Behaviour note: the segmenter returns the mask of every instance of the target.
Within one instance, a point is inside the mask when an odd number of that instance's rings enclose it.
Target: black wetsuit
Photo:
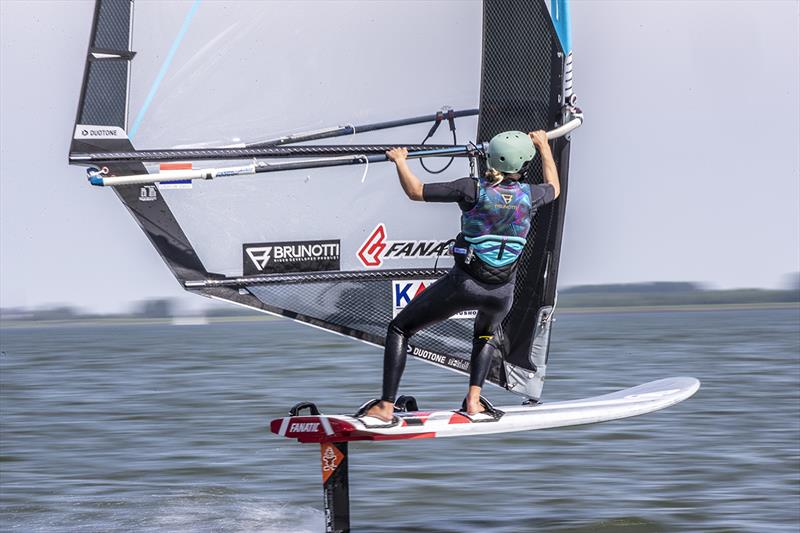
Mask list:
[[[459,311],[478,309],[474,324],[473,345],[471,357],[470,385],[482,387],[488,373],[494,353],[500,348],[499,327],[512,305],[515,275],[512,271],[505,283],[488,283],[475,277],[456,264],[450,271],[415,298],[390,322],[385,344],[382,400],[391,402],[395,401],[401,377],[405,367],[408,339],[419,330],[446,319]],[[423,188],[423,200],[427,202],[457,202],[462,211],[468,211],[476,205],[478,194],[477,180],[473,178],[463,178],[450,182],[425,184]],[[532,217],[538,207],[554,200],[554,188],[549,185],[531,185]]]

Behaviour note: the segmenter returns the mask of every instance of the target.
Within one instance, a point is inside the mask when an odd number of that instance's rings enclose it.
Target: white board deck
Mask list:
[[[349,415],[305,415],[285,417],[273,420],[270,425],[272,432],[284,437],[296,439],[301,442],[338,442],[362,440],[389,440],[450,437],[524,431],[596,423],[640,415],[663,409],[691,397],[700,388],[700,381],[692,377],[675,377],[658,380],[604,395],[584,399],[540,404],[536,406],[498,406],[505,413],[498,421],[474,422],[457,411],[419,411],[395,414],[400,418],[400,424],[390,428],[369,428],[361,420]]]

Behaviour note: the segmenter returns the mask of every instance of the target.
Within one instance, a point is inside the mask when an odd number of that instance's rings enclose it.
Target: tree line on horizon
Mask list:
[[[558,291],[558,308],[628,307],[686,305],[766,304],[773,303],[800,303],[800,272],[789,288],[780,290],[756,289],[736,289],[714,290],[694,282],[663,282],[570,286]],[[181,311],[175,300],[164,298],[134,302],[130,311],[114,314],[87,312],[70,305],[60,305],[38,308],[0,308],[0,319],[7,321],[47,321],[119,318],[123,319],[166,319],[187,314]],[[216,303],[199,313],[207,317],[224,316],[244,316],[260,314],[253,310]]]

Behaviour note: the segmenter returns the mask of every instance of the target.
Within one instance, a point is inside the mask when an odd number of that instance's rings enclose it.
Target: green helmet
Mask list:
[[[527,162],[534,158],[536,151],[531,139],[527,134],[519,131],[506,131],[496,135],[491,139],[487,153],[487,158],[488,166],[498,171],[505,173],[517,173],[523,166]]]

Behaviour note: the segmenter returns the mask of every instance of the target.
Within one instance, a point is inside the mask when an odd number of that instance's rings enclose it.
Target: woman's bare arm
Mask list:
[[[560,193],[560,183],[557,168],[546,136],[546,132],[539,130],[540,131],[530,132],[529,135],[533,143],[537,148],[542,160],[543,175],[545,182],[553,186],[556,199]]]
[[[404,148],[395,148],[385,153],[387,157],[396,164],[397,173],[402,187],[407,196],[412,200],[419,201],[423,201],[423,185],[419,178],[413,174],[407,163],[407,157],[408,151]]]
[[[413,200],[422,201],[422,182],[414,174],[408,166],[408,161],[405,159],[409,151],[404,148],[394,148],[385,153],[387,157],[392,160],[397,168],[397,177],[400,178],[400,184],[408,197]]]

